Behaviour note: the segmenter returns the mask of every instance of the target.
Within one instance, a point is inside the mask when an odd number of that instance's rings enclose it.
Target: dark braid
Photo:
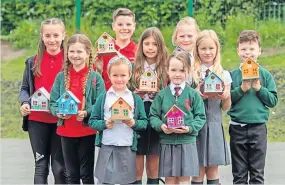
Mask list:
[[[67,59],[64,65],[64,80],[65,90],[68,91],[70,87],[70,74],[69,76],[70,72],[70,66],[71,64],[69,60]]]

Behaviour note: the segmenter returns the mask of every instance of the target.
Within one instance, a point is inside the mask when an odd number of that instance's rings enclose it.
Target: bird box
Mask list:
[[[224,83],[222,79],[216,74],[214,72],[210,72],[210,74],[205,78],[200,90],[201,90],[201,93],[208,96],[217,96],[215,95],[223,94],[224,90]]]
[[[130,112],[132,109],[132,108],[124,99],[120,97],[111,107],[110,110],[111,108],[111,119],[114,120],[128,120],[132,119],[130,117]]]
[[[71,91],[67,91],[57,100],[58,104],[58,114],[69,115],[74,114],[78,114],[78,105],[80,102],[80,101]]]
[[[242,73],[242,79],[245,80],[251,79],[255,79],[259,78],[259,64],[253,60],[249,58],[244,62],[243,62],[240,68]]]
[[[166,123],[169,129],[170,128],[180,128],[185,125],[184,120],[184,116],[186,115],[180,108],[175,105],[173,105],[169,110],[164,117],[166,118]]]
[[[47,90],[43,87],[41,87],[30,97],[31,101],[31,111],[42,111],[47,112],[49,111],[49,107],[50,95]]]
[[[141,75],[139,83],[139,90],[142,91],[153,92],[157,92],[158,90],[158,79],[155,73],[151,70],[148,70],[146,71]]]
[[[116,54],[117,52],[115,48],[115,41],[108,33],[104,32],[98,39],[95,44],[96,52],[96,53],[98,56],[103,55],[112,54]]]

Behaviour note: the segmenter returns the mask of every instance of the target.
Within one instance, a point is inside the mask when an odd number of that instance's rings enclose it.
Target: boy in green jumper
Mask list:
[[[231,72],[232,79],[231,94],[232,105],[228,113],[231,117],[229,130],[230,138],[230,145],[232,161],[233,184],[264,184],[264,171],[267,146],[267,129],[265,124],[268,120],[269,114],[269,108],[275,107],[278,101],[276,85],[272,76],[267,70],[259,66],[259,79],[247,80],[242,80],[242,74],[240,69],[236,69]],[[256,61],[261,52],[260,38],[258,33],[253,30],[245,30],[240,33],[237,41],[238,45],[237,51],[242,63],[248,58]],[[250,178],[248,183],[248,174]]]

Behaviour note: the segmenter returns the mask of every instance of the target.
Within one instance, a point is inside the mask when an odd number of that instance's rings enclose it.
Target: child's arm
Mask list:
[[[105,89],[105,85],[103,80],[101,76],[102,75],[100,75],[96,72],[95,71],[95,75],[93,79],[92,80],[92,105],[94,105],[96,101],[96,100],[99,96],[100,94],[105,92],[106,91]],[[88,106],[86,110],[87,112],[87,117],[85,118],[89,119],[90,115],[91,117],[92,107],[94,106],[89,106],[89,108]],[[86,120],[86,124],[88,121],[89,120]]]
[[[199,95],[197,91],[194,95],[194,98],[192,100],[192,105],[191,105],[193,109],[193,115],[194,119],[193,120],[190,124],[189,128],[189,132],[192,136],[193,135],[197,136],[200,129],[202,128],[206,121],[205,109],[203,100],[200,95]]]
[[[103,98],[105,95],[105,93],[99,96],[96,102],[93,106],[92,112],[88,122],[89,127],[90,127],[98,131],[102,131],[106,129],[107,129],[106,122],[104,119],[104,112],[103,114],[102,111],[102,104]],[[103,115],[101,115],[102,113]]]
[[[242,84],[240,86],[234,87],[232,84],[231,89],[231,100],[232,104],[236,104],[239,100],[239,99],[243,97],[244,93],[245,93],[251,88],[251,84],[250,80],[242,80]]]
[[[257,95],[262,102],[267,106],[271,108],[272,108],[277,105],[278,101],[277,91],[275,82],[272,75],[268,72],[268,74],[265,79],[265,83],[264,81],[265,86],[262,86],[258,88],[257,90],[255,86],[256,86],[260,85],[260,81],[259,79],[255,80],[253,80],[252,84],[253,88],[257,91]]]
[[[137,118],[135,121],[135,123],[133,127],[132,125],[133,130],[138,131],[138,130],[142,130],[146,129],[148,121],[147,122],[147,117],[145,111],[144,105],[142,99],[137,95],[134,96],[136,100],[135,100],[137,105],[135,106],[138,107],[135,111],[138,111]]]
[[[57,116],[58,107],[58,103],[57,101],[60,97],[60,79],[62,74],[63,76],[63,73],[59,73],[56,77],[56,78],[52,87],[50,95],[50,108],[52,115]]]
[[[160,92],[155,98],[150,108],[150,116],[149,114],[150,120],[150,124],[152,128],[158,132],[162,132],[161,126],[163,123],[161,119],[162,105],[162,99],[160,95]]]

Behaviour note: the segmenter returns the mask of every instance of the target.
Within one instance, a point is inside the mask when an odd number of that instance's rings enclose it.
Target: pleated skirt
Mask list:
[[[114,146],[102,145],[99,151],[98,157],[95,169],[95,177],[98,179],[99,183],[110,184],[127,184],[132,183],[136,181],[136,152],[132,151],[130,146]]]
[[[159,147],[160,145],[159,140],[159,136],[157,132],[148,124],[146,130],[140,131],[138,133],[139,135],[137,149],[137,155],[158,155],[159,153]],[[145,102],[144,103],[146,113],[147,117],[149,115],[150,105],[151,107],[151,102],[147,102],[149,101]]]
[[[197,150],[196,143],[192,143],[188,144],[183,144],[175,145],[165,144],[161,144],[160,148],[159,173],[159,177],[172,177],[193,176],[199,176],[199,166]]]
[[[227,143],[226,142],[222,123],[220,122],[206,122],[202,129],[199,132],[197,139],[197,148],[199,160],[199,165],[202,166],[210,166],[229,165],[230,163],[230,156]]]

